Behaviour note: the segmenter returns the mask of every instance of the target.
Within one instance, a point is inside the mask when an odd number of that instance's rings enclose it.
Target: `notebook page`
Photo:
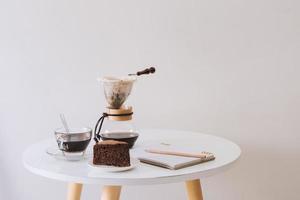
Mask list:
[[[186,147],[170,145],[162,145],[158,144],[160,145],[154,145],[145,147],[139,151],[136,155],[137,158],[142,162],[167,168],[172,169],[176,169],[189,166],[203,162],[208,160],[199,158],[187,157],[178,156],[170,155],[165,155],[161,154],[151,153],[144,151],[147,149],[151,149],[169,151],[183,152],[190,153],[199,153],[203,151],[198,147]],[[215,158],[213,158],[208,159],[211,160]]]
[[[165,155],[149,153],[146,152],[143,154],[138,155],[138,160],[139,158],[142,162],[146,162],[146,164],[148,160],[150,164],[162,165],[164,167],[174,169],[181,165],[188,164],[192,162],[199,161],[201,161],[201,158],[182,157],[180,156]]]

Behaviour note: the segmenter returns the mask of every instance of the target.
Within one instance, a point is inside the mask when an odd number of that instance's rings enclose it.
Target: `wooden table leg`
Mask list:
[[[69,183],[68,188],[67,200],[80,200],[81,193],[82,189],[82,184],[78,183]]]
[[[121,186],[104,186],[102,190],[101,200],[119,200],[121,190]]]
[[[201,188],[201,184],[199,179],[194,179],[196,180],[192,180],[186,181],[186,188],[188,196],[188,199],[191,200],[203,200],[202,190]]]

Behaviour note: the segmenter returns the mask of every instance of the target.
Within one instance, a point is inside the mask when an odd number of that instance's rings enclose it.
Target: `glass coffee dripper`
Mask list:
[[[138,134],[133,124],[132,117],[133,114],[131,106],[125,106],[124,104],[127,99],[131,93],[133,85],[136,80],[136,76],[116,77],[106,76],[101,79],[104,91],[105,98],[107,102],[107,111],[98,121],[96,127],[101,126],[97,132],[97,128],[95,128],[95,133],[103,140],[113,140],[124,141],[128,143],[131,148],[134,144],[137,138],[138,138]],[[104,123],[104,127],[101,132],[101,127],[105,117],[107,117],[108,120]]]
[[[133,123],[132,118],[133,114],[133,110],[131,106],[125,106],[124,104],[128,98],[131,93],[133,85],[139,75],[154,73],[156,68],[151,67],[133,74],[129,74],[128,76],[120,77],[104,76],[101,80],[103,86],[105,98],[108,104],[107,108],[107,112],[103,113],[102,117],[97,121],[95,128],[95,135],[94,139],[97,143],[99,139],[106,140],[111,140],[124,141],[129,144],[130,148],[133,146],[139,135]],[[108,118],[108,121],[104,125],[104,129],[101,130],[104,118]]]
[[[129,96],[131,92],[133,85],[133,84],[136,80],[136,76],[117,77],[107,76],[101,79],[103,86],[105,97],[108,104],[108,107],[114,109],[118,109],[122,106]]]

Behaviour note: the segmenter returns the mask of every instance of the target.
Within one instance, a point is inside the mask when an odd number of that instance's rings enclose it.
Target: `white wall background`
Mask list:
[[[165,0],[130,0],[126,1],[106,0],[89,1],[85,0],[10,0],[0,0],[0,145],[0,200],[42,200],[64,199],[66,184],[31,174],[24,169],[21,162],[22,151],[29,145],[42,139],[52,136],[53,129],[59,126],[58,114],[64,112],[73,124],[78,123],[92,125],[103,110],[104,99],[96,78],[105,74],[124,74],[141,69],[145,66],[157,66],[157,74],[151,77],[140,79],[134,90],[131,101],[134,106],[137,125],[142,128],[171,128],[192,130],[222,136],[238,143],[243,151],[242,158],[236,167],[222,174],[203,180],[204,195],[206,200],[280,200],[284,199],[295,200],[300,198],[300,119],[300,57],[300,3],[296,0],[211,0]],[[185,199],[185,193],[181,183],[171,185],[126,187],[123,191],[122,199]],[[88,185],[84,188],[83,199],[99,199],[100,187]]]

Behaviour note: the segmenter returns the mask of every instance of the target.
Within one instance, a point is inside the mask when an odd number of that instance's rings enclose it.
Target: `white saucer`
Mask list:
[[[93,160],[89,160],[88,164],[90,168],[97,170],[99,170],[105,172],[119,172],[126,171],[130,170],[134,168],[140,164],[140,161],[138,159],[134,158],[131,157],[130,159],[130,163],[131,165],[127,167],[119,167],[103,165],[95,165],[93,164]]]
[[[57,159],[71,161],[78,161],[90,158],[92,157],[92,150],[87,148],[85,153],[83,154],[82,152],[76,153],[67,153],[63,154],[63,152],[56,146],[51,146],[47,148],[46,151],[47,154],[52,156]]]

